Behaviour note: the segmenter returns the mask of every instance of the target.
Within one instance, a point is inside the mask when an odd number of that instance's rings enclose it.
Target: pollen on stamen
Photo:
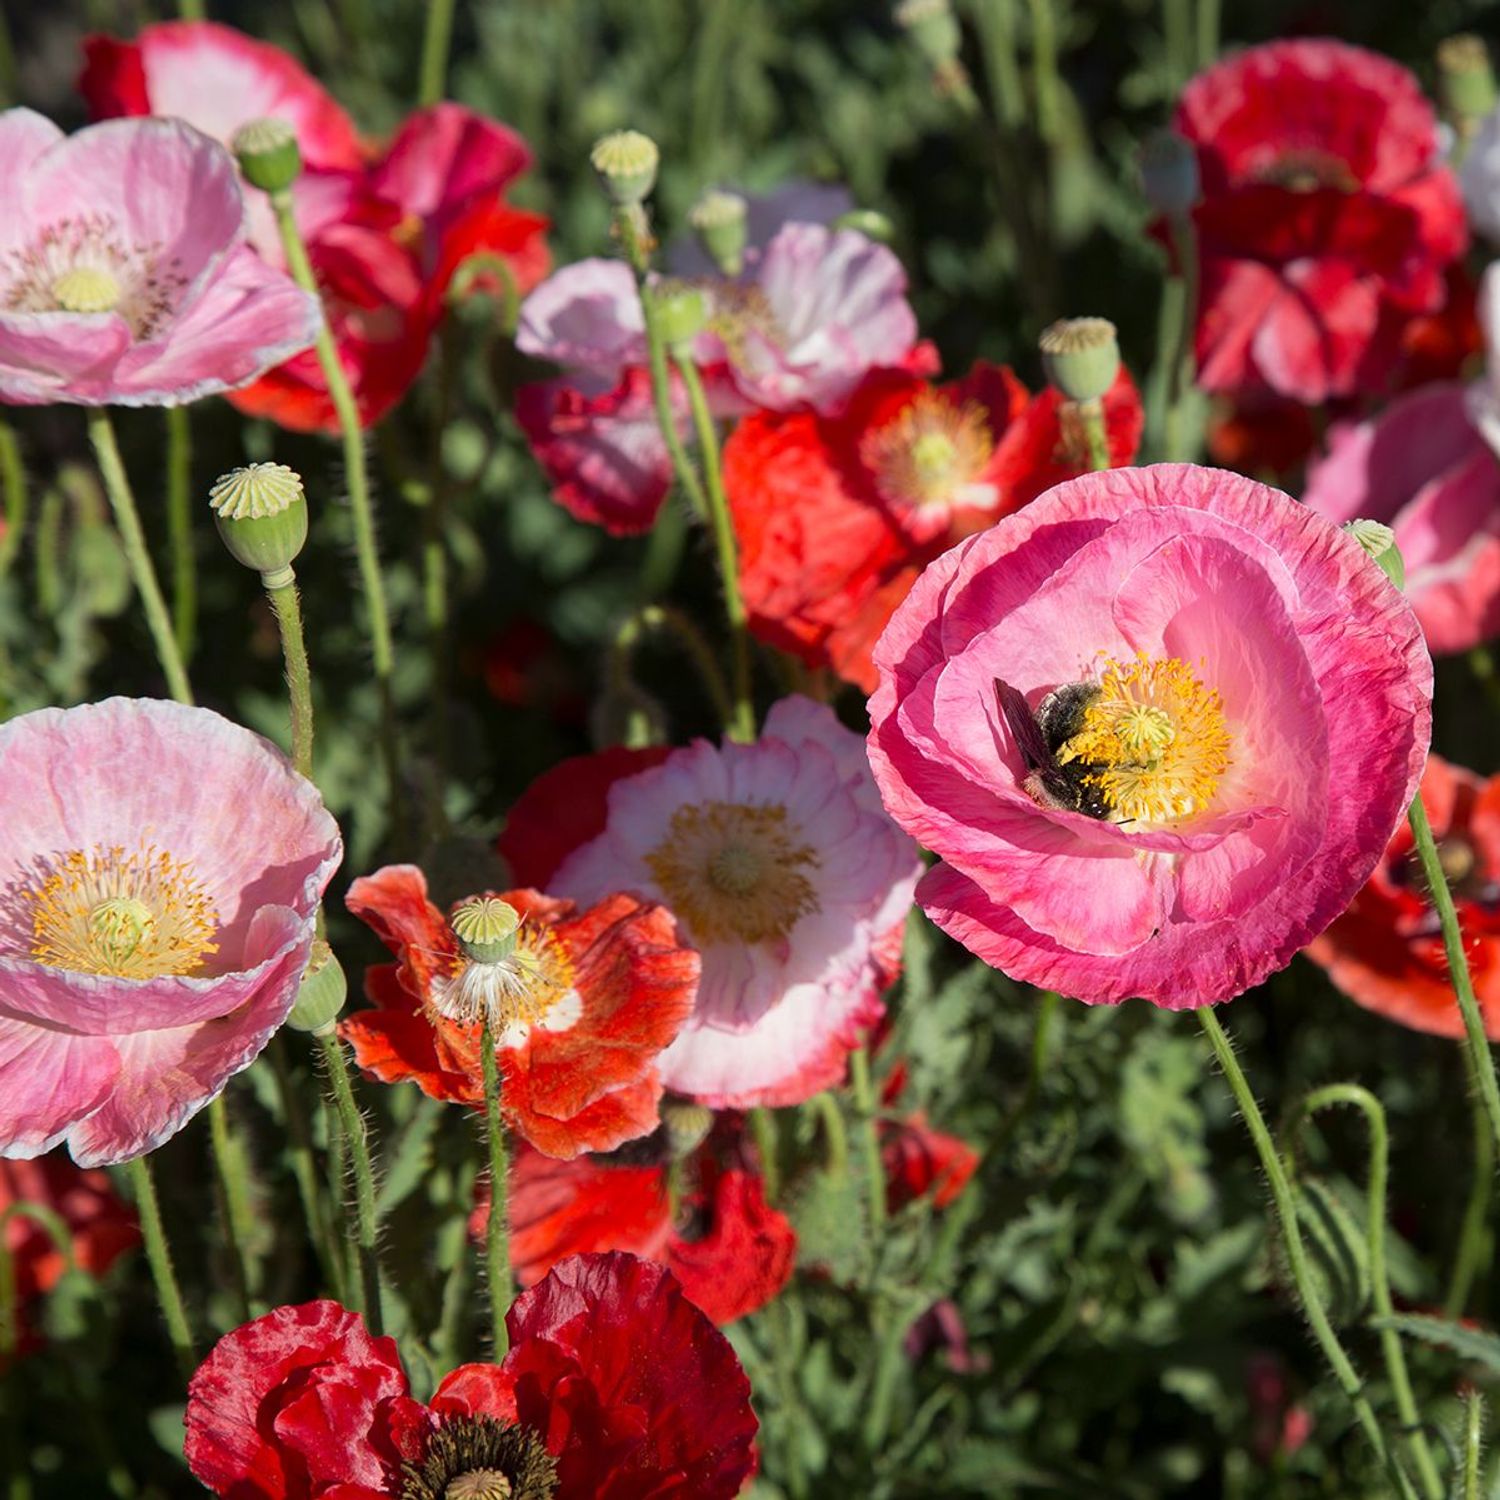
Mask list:
[[[429,991],[432,1008],[443,1018],[465,1027],[487,1024],[498,1046],[516,1045],[535,1025],[550,1030],[564,1030],[578,1019],[582,1006],[574,986],[573,964],[559,942],[546,929],[521,926],[508,955],[490,961],[476,959],[461,951],[447,971],[434,977]]]
[[[860,460],[871,472],[882,498],[893,504],[916,507],[954,499],[956,492],[977,479],[993,455],[993,442],[984,409],[973,401],[959,405],[936,391],[922,390],[898,416],[868,434],[860,445]]]

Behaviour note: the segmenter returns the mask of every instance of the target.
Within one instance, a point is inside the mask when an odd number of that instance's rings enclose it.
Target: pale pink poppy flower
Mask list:
[[[0,822],[0,1156],[34,1157],[63,1141],[83,1167],[117,1163],[150,1151],[172,1135],[257,1056],[292,1008],[313,938],[316,909],[342,853],[339,831],[315,791],[266,740],[210,711],[161,701],[114,698],[98,704],[25,713],[0,727],[0,781],[15,791]]]
[[[315,299],[261,260],[244,241],[242,196],[235,164],[224,149],[180,121],[132,119],[89,127],[70,137],[29,109],[0,113],[0,401],[16,404],[177,405],[245,384],[314,341],[322,318]]]
[[[857,735],[841,726],[830,709],[799,697],[775,704],[755,744],[696,742],[609,786],[600,831],[581,829],[579,809],[599,798],[604,756],[570,763],[575,786],[563,784],[564,767],[538,784],[537,794],[569,800],[568,825],[580,840],[548,874],[547,890],[585,904],[620,890],[666,905],[703,959],[695,1012],[658,1063],[666,1087],[722,1108],[794,1104],[843,1079],[848,1053],[881,1014],[880,992],[891,981],[900,932],[921,867],[918,852],[882,809]],[[536,804],[513,818],[513,828],[548,810]],[[506,850],[525,864],[526,852],[509,843]]]
[[[1016,978],[1093,1003],[1139,996],[1170,1009],[1220,1002],[1265,979],[1341,913],[1369,876],[1416,788],[1430,737],[1432,670],[1412,608],[1352,537],[1282,493],[1231,473],[1185,464],[1102,472],[1063,483],[931,563],[893,617],[873,654],[880,681],[871,700],[870,762],[891,816],[942,860],[923,877],[916,898],[934,922],[984,960]]]

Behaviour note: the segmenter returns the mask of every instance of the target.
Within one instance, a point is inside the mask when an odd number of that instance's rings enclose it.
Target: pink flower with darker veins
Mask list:
[[[222,147],[179,120],[114,121],[65,136],[54,124],[28,109],[0,113],[0,401],[14,404],[177,405],[243,385],[314,342],[322,318],[315,299],[258,257],[245,241],[245,209],[235,163]]]
[[[114,1165],[154,1149],[181,1127],[259,1054],[294,1003],[310,950],[320,898],[342,854],[339,831],[315,791],[266,740],[208,710],[152,700],[114,698],[97,704],[25,713],[0,727],[0,781],[10,787],[44,788],[45,794],[10,798],[0,828],[0,1157],[36,1157],[64,1140],[80,1166]]]

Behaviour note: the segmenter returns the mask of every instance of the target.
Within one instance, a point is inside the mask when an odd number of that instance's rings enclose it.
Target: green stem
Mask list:
[[[1364,1390],[1362,1381],[1338,1337],[1321,1302],[1308,1261],[1296,1210],[1295,1198],[1271,1134],[1230,1041],[1210,1006],[1199,1009],[1198,1017],[1243,1116],[1270,1187],[1288,1262],[1309,1327],[1341,1386],[1370,1445],[1391,1476],[1399,1494],[1410,1496],[1410,1486],[1386,1444],[1383,1431]]]
[[[1494,1140],[1500,1144],[1500,1089],[1497,1085],[1495,1065],[1469,971],[1461,928],[1426,813],[1419,794],[1409,808],[1408,818],[1433,905],[1440,920],[1448,966],[1464,1024],[1472,1071]]]
[[[429,460],[430,467],[427,502],[423,517],[423,601],[428,640],[432,723],[431,749],[437,784],[435,819],[438,834],[446,832],[445,801],[449,755],[450,616],[447,523],[449,493],[448,472],[443,453],[443,437],[449,422],[458,370],[453,331],[446,320],[437,333],[438,359],[437,398]]]
[[[771,1108],[757,1107],[750,1110],[750,1121],[760,1161],[765,1196],[768,1202],[774,1204],[780,1196],[780,1158],[779,1135],[776,1117]]]
[[[173,699],[189,705],[193,700],[184,665],[152,562],[144,538],[137,509],[106,407],[91,407],[87,417],[88,430],[135,586],[140,596],[157,654]]]
[[[455,1220],[450,1220],[458,1235],[457,1249],[443,1288],[439,1326],[434,1342],[439,1368],[453,1370],[463,1361],[467,1326],[466,1317],[470,1308],[469,1285],[471,1263],[465,1214],[461,1211]],[[455,1199],[461,1210],[472,1203],[477,1170],[471,1157],[466,1159],[459,1173]]]
[[[1178,268],[1179,292],[1173,303],[1176,310],[1171,343],[1162,347],[1170,350],[1164,431],[1167,461],[1186,461],[1198,447],[1184,443],[1185,403],[1195,375],[1195,338],[1198,307],[1200,270],[1196,231],[1190,217],[1180,216],[1172,220],[1170,227]]]
[[[237,1318],[241,1324],[251,1318],[251,1288],[246,1248],[253,1230],[242,1155],[231,1135],[223,1093],[211,1100],[207,1111],[224,1232],[227,1243]]]
[[[190,662],[194,651],[197,615],[196,567],[191,502],[192,435],[189,407],[177,406],[166,408],[167,438],[166,482],[168,542],[172,565],[172,611],[174,635],[184,662]]]
[[[1095,471],[1107,470],[1112,467],[1107,428],[1102,400],[1095,398],[1077,403],[1077,408],[1083,428],[1091,469]]]
[[[446,82],[455,0],[427,0],[426,15],[420,73],[419,106],[430,106],[445,98]]]
[[[808,1105],[817,1115],[821,1124],[826,1148],[826,1171],[835,1178],[841,1178],[848,1172],[848,1151],[847,1130],[842,1111],[834,1095],[826,1090],[813,1096]]]
[[[728,691],[712,652],[692,620],[680,610],[668,605],[648,605],[629,616],[618,629],[611,647],[609,668],[614,685],[621,688],[629,683],[631,657],[641,638],[649,633],[668,635],[679,643],[695,667],[722,721],[729,723],[733,714]]]
[[[1043,141],[1052,144],[1057,140],[1060,115],[1058,102],[1059,84],[1057,69],[1057,42],[1052,0],[1028,0],[1030,12],[1034,91],[1038,133]]]
[[[502,1360],[509,1346],[505,1315],[514,1296],[509,1255],[508,1214],[508,1156],[504,1124],[500,1113],[500,1078],[495,1046],[489,1024],[485,1022],[481,1043],[485,1120],[491,1193],[485,1240],[486,1268],[491,1325],[491,1361]]]
[[[877,1107],[871,1075],[869,1046],[868,1042],[850,1053],[850,1070],[854,1101],[860,1124],[860,1140],[865,1160],[868,1202],[872,1230],[878,1235],[883,1231],[888,1215],[886,1185],[877,1121]]]
[[[1476,1276],[1489,1264],[1491,1253],[1489,1215],[1494,1185],[1495,1145],[1473,1075],[1472,1065],[1465,1049],[1467,1070],[1470,1076],[1470,1103],[1473,1126],[1474,1161],[1473,1174],[1461,1228],[1458,1248],[1444,1305],[1444,1316],[1455,1321],[1466,1312]]]
[[[44,490],[38,515],[35,543],[36,588],[39,612],[54,620],[62,608],[62,573],[60,560],[62,521],[66,501],[60,490],[54,486]]]
[[[205,9],[203,0],[178,0],[178,13],[181,20],[193,22],[203,21],[205,17]]]
[[[291,1066],[281,1034],[272,1037],[267,1049],[274,1072],[287,1134],[292,1167],[311,1241],[326,1285],[336,1300],[343,1301],[345,1297],[343,1269],[322,1192],[309,1120],[291,1072]]]
[[[398,743],[392,682],[394,656],[388,607],[376,540],[374,514],[364,441],[357,405],[325,315],[316,344],[317,355],[339,425],[354,528],[357,557],[368,615],[371,650],[381,714],[381,747],[393,817],[399,836],[404,832]],[[287,263],[295,282],[316,296],[318,285],[296,222],[290,190],[270,194]]]
[[[1463,1500],[1480,1500],[1481,1459],[1483,1444],[1483,1429],[1484,1399],[1478,1392],[1470,1392],[1465,1399],[1465,1422],[1463,1472],[1464,1476]]]
[[[866,1450],[873,1455],[883,1452],[889,1430],[896,1383],[905,1360],[904,1344],[907,1325],[895,1307],[886,1307],[883,1316],[884,1326],[880,1336],[877,1360],[870,1388],[869,1400],[862,1433]]]
[[[1206,69],[1217,59],[1220,45],[1220,0],[1198,0],[1196,33],[1197,51],[1197,66],[1199,70]]]
[[[276,618],[280,635],[288,690],[293,764],[298,773],[311,781],[313,772],[314,718],[310,670],[306,648],[300,599],[292,566],[262,576],[262,581]]]
[[[19,553],[25,530],[28,508],[28,487],[18,438],[11,423],[0,421],[0,489],[3,493],[4,532],[0,536],[0,577],[6,573]]]
[[[379,1337],[384,1331],[377,1251],[377,1225],[375,1183],[365,1124],[355,1101],[348,1064],[336,1033],[332,1029],[314,1035],[327,1065],[340,1132],[346,1144],[354,1175],[356,1232],[354,1247],[360,1293],[355,1310],[363,1313],[372,1332]]]
[[[1167,67],[1167,98],[1174,98],[1191,76],[1193,69],[1193,49],[1192,20],[1189,10],[1190,0],[1163,0],[1164,55]]]
[[[678,570],[685,546],[687,532],[684,508],[669,496],[662,506],[648,540],[641,566],[639,580],[639,598],[648,604],[668,592]]]
[[[756,728],[750,681],[750,641],[747,616],[739,585],[736,537],[722,480],[718,435],[698,370],[689,356],[679,355],[674,359],[687,391],[705,475],[710,522],[715,541],[731,639],[732,665],[732,714],[726,725],[731,737],[748,743],[755,739]]]
[[[173,1266],[170,1249],[164,1230],[152,1171],[146,1155],[131,1159],[126,1165],[136,1202],[136,1207],[148,1260],[158,1297],[180,1373],[185,1381],[193,1375],[197,1361],[191,1333]]]
[[[1029,1113],[1038,1095],[1045,1066],[1051,1029],[1059,1011],[1060,997],[1054,992],[1048,991],[1041,994],[1036,1017],[1027,1080],[1021,1097],[1008,1115],[994,1140],[984,1153],[986,1158],[995,1158],[1001,1155]]]
[[[1370,1162],[1367,1193],[1367,1238],[1373,1303],[1377,1316],[1386,1321],[1395,1317],[1386,1265],[1386,1223],[1389,1164],[1389,1135],[1384,1107],[1370,1091],[1358,1085],[1345,1083],[1323,1086],[1303,1099],[1287,1130],[1286,1163],[1289,1175],[1295,1172],[1295,1137],[1300,1124],[1320,1109],[1347,1105],[1361,1110],[1366,1117],[1370,1144]],[[1380,1338],[1388,1378],[1421,1486],[1429,1500],[1444,1500],[1445,1488],[1421,1424],[1421,1416],[1414,1397],[1400,1336],[1393,1327],[1382,1327]]]

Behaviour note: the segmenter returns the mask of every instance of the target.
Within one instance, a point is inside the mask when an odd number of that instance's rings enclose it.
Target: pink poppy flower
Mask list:
[[[113,698],[100,704],[27,713],[0,727],[0,780],[33,794],[10,799],[0,832],[0,1156],[33,1157],[66,1139],[74,1160],[84,1167],[117,1163],[149,1151],[173,1134],[257,1056],[291,1009],[309,953],[320,897],[341,857],[340,833],[314,790],[267,741],[208,710],[151,700]]]
[[[883,812],[857,736],[840,725],[830,709],[791,697],[775,704],[755,745],[695,743],[664,754],[609,752],[564,763],[535,782],[514,809],[500,847],[517,876],[586,904],[620,889],[669,907],[703,959],[697,1006],[677,1039],[662,1053],[658,1063],[665,1086],[719,1108],[794,1104],[842,1080],[848,1053],[883,1012],[879,994],[891,981],[920,863],[916,849]]]
[[[265,265],[244,242],[244,207],[235,164],[221,147],[180,121],[114,122],[85,129],[70,137],[32,110],[14,109],[0,114],[0,219],[5,265],[0,293],[0,400],[14,404],[177,405],[243,384],[314,341],[321,319],[316,302],[281,273]]]
[[[1060,485],[928,565],[874,651],[880,682],[871,701],[870,763],[892,817],[942,859],[922,879],[916,898],[935,923],[987,962],[1019,979],[1094,1003],[1140,996],[1170,1009],[1223,1001],[1262,980],[1329,924],[1365,882],[1415,790],[1430,736],[1431,667],[1412,608],[1350,536],[1281,493],[1230,473],[1183,464],[1095,473]]]

